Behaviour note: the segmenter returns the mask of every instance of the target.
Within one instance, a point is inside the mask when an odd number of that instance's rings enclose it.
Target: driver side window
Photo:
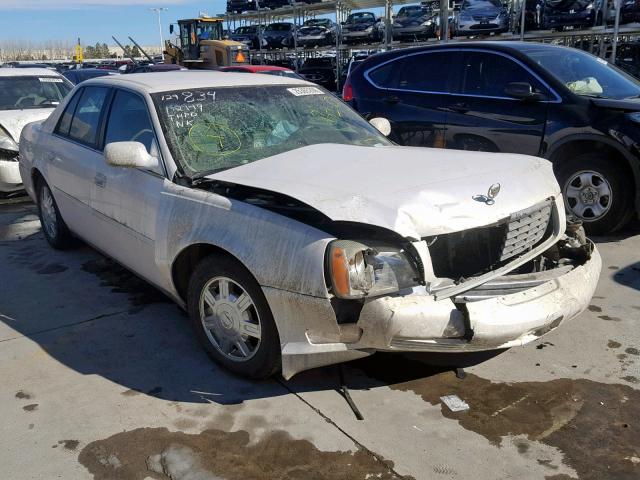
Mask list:
[[[106,129],[105,138],[105,145],[113,142],[128,141],[134,141],[142,143],[150,154],[156,157],[158,156],[157,146],[155,142],[155,135],[149,116],[147,107],[142,98],[135,94],[122,90],[117,90],[111,108]]]

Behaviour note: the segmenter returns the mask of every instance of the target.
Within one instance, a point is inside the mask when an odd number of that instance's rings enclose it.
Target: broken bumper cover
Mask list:
[[[597,249],[593,246],[590,258],[583,264],[561,275],[518,292],[465,303],[454,303],[455,297],[437,300],[422,287],[415,287],[409,294],[376,298],[365,301],[356,323],[336,324],[334,312],[327,300],[263,287],[281,335],[283,376],[289,378],[299,371],[368,356],[376,351],[465,352],[501,349],[524,345],[539,338],[584,311],[589,304],[598,283],[602,262]]]
[[[524,345],[539,338],[564,322],[574,318],[587,308],[597,286],[602,264],[600,255],[594,245],[591,257],[587,262],[563,275],[520,292],[462,304],[458,309],[451,299],[436,302],[449,304],[449,308],[435,316],[428,296],[411,295],[395,299],[399,302],[394,306],[388,301],[393,299],[383,299],[380,306],[366,305],[360,317],[373,307],[389,326],[386,331],[391,334],[388,343],[375,346],[379,350],[450,352],[462,352],[501,349]],[[418,304],[424,304],[425,318],[417,326],[406,314],[416,310]]]

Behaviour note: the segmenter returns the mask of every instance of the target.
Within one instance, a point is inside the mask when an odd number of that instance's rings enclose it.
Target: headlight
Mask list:
[[[627,116],[630,120],[638,124],[640,124],[640,112],[634,112],[632,113],[628,113]]]
[[[472,16],[471,16],[467,14],[462,14],[459,16],[459,20],[467,22],[467,21],[471,21],[473,20]]]
[[[9,151],[18,152],[19,148],[17,144],[9,134],[4,128],[0,126],[0,149]]]
[[[587,10],[592,10],[594,7],[593,3],[588,4],[585,8]]]
[[[333,293],[338,297],[346,299],[352,299],[389,294],[420,284],[419,274],[402,249],[383,245],[371,247],[359,242],[348,240],[338,240],[331,243],[328,250],[328,269],[331,280]]]
[[[433,24],[432,20],[428,20],[424,22],[420,25],[423,26],[431,26]]]
[[[372,32],[374,27],[372,26],[369,27],[364,31],[368,33]]]

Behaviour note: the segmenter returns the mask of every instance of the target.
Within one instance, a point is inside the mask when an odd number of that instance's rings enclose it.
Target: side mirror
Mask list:
[[[139,142],[128,141],[108,143],[105,147],[104,152],[104,156],[107,164],[116,167],[151,169],[157,168],[159,164],[158,159],[150,155],[143,144]]]
[[[170,34],[173,34],[174,32],[174,25],[172,24],[170,24],[169,29]]]
[[[455,6],[453,9],[454,12],[460,12],[461,9],[460,6]]]
[[[346,25],[346,23],[347,22],[344,21],[340,22],[340,25]]]
[[[526,100],[539,101],[544,99],[544,95],[534,92],[533,87],[529,83],[523,82],[513,82],[509,83],[505,89],[505,94],[513,98],[521,100]]]
[[[369,123],[377,129],[381,133],[385,136],[388,136],[391,132],[391,125],[388,119],[381,117],[376,117],[369,120]]]

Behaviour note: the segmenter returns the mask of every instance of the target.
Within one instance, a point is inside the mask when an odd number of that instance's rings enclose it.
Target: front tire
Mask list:
[[[198,338],[210,357],[225,368],[237,374],[254,379],[268,378],[279,370],[281,363],[280,341],[273,317],[261,288],[252,275],[237,261],[227,256],[215,254],[204,259],[198,264],[191,277],[188,289],[188,309],[190,320]]]
[[[632,185],[630,179],[617,164],[598,155],[589,153],[580,155],[565,161],[560,161],[556,168],[556,172],[562,191],[567,212],[571,213],[584,222],[585,229],[591,234],[596,235],[608,234],[623,227],[633,215],[632,194]]]
[[[38,211],[43,232],[47,241],[53,248],[62,250],[67,249],[73,246],[73,238],[60,213],[50,188],[43,179],[37,182],[37,189]]]

